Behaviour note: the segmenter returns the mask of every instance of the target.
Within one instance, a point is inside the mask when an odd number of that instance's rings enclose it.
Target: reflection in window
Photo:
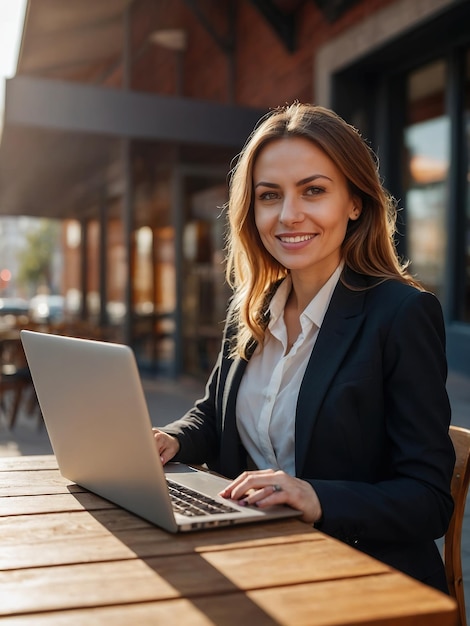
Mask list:
[[[136,231],[136,254],[134,272],[134,302],[135,312],[139,315],[144,315],[153,313],[154,307],[153,282],[153,267],[154,263],[153,254],[153,234],[152,229],[148,226],[143,226]]]
[[[446,230],[447,188],[447,175],[449,164],[449,119],[444,113],[445,64],[442,60],[428,65],[410,74],[407,83],[407,111],[408,123],[404,133],[404,140],[407,157],[407,174],[405,182],[405,197],[408,255],[412,262],[410,270],[425,287],[443,298],[445,261],[447,241]]]
[[[184,362],[185,371],[197,376],[207,375],[216,360],[220,345],[227,304],[230,294],[225,278],[224,251],[226,226],[225,217],[221,208],[227,202],[227,186],[225,182],[211,184],[203,180],[188,180],[187,213],[183,236],[183,259],[184,269],[183,302]]]
[[[464,87],[465,93],[465,115],[464,126],[466,134],[466,169],[467,175],[466,198],[465,225],[465,274],[464,295],[463,318],[461,321],[470,322],[470,49],[466,56],[466,78]]]

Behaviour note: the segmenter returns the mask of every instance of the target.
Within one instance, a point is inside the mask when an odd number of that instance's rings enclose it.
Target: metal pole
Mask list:
[[[448,57],[448,68],[446,98],[447,113],[451,122],[449,160],[450,165],[448,176],[448,207],[446,217],[446,226],[447,240],[444,278],[443,283],[443,307],[447,323],[457,321],[464,315],[465,288],[465,201],[467,178],[465,158],[464,93],[461,87],[465,81],[465,70],[464,49],[452,50]]]
[[[133,309],[132,286],[132,242],[133,218],[132,214],[133,204],[131,146],[129,138],[123,138],[121,150],[122,152],[122,169],[124,188],[122,202],[122,216],[125,257],[126,277],[124,291],[125,317],[123,323],[123,342],[128,345],[132,345],[132,313]],[[122,84],[123,90],[130,90],[131,74],[131,43],[130,20],[130,11],[131,5],[128,5],[124,13],[123,20],[123,69]]]
[[[100,229],[99,262],[99,282],[100,302],[99,325],[102,327],[108,327],[107,296],[107,243],[108,239],[107,226],[107,213],[106,198],[102,197],[99,209]]]
[[[174,355],[172,376],[177,377],[183,372],[183,314],[182,307],[183,289],[182,285],[183,279],[183,264],[182,233],[184,221],[183,212],[183,177],[179,163],[175,163],[172,175],[172,187],[171,192],[173,212],[174,241],[175,251],[176,298],[176,307],[174,313],[175,330],[174,339]]]
[[[80,259],[81,263],[80,272],[80,287],[81,293],[80,316],[81,320],[87,320],[88,316],[88,304],[87,300],[88,290],[88,221],[83,219],[80,222],[81,231],[80,246]]]

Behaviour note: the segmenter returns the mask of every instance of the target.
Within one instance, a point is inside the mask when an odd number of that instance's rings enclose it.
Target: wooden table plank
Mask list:
[[[164,531],[157,529],[144,520],[121,509],[112,508],[92,512],[85,511],[2,517],[0,519],[0,534],[2,546],[0,553],[0,570],[40,566],[47,566],[104,560],[136,558],[136,554],[143,557],[149,552],[154,554],[159,544],[167,541]],[[145,531],[143,535],[135,532],[139,529]]]
[[[439,594],[436,601],[436,593],[431,589],[394,572],[375,576],[367,576],[353,581],[343,580],[321,582],[252,591],[245,594],[238,592],[213,596],[201,596],[188,599],[179,599],[86,609],[20,615],[2,618],[2,626],[102,626],[109,624],[116,626],[168,624],[183,624],[187,626],[239,626],[243,624],[261,626],[397,626],[455,626],[456,612],[455,605],[449,597]]]
[[[243,548],[185,554],[171,557],[157,557],[44,568],[22,569],[0,573],[0,586],[2,597],[0,616],[14,613],[123,604],[180,597],[193,597],[266,588],[274,588],[316,581],[348,578],[389,572],[391,568],[360,553],[352,561],[349,547],[339,542],[305,541],[288,544],[277,544],[275,551],[272,546],[248,546]]]
[[[63,493],[31,496],[29,495],[20,496],[0,497],[0,517],[6,516],[27,515],[46,513],[59,513],[77,511],[90,511],[108,508],[116,509],[116,505],[90,492],[80,492],[79,498],[70,493],[62,494]]]
[[[18,471],[0,472],[0,498],[5,496],[38,495],[59,493],[82,492],[84,489],[65,478],[61,476],[57,470],[51,469],[45,469],[37,471]]]
[[[108,560],[118,560],[182,554],[194,551],[225,550],[235,547],[253,546],[258,544],[269,545],[301,541],[307,538],[316,541],[324,541],[324,536],[298,520],[287,520],[236,528],[221,528],[216,533],[201,532],[172,535],[119,508],[105,510],[83,511],[20,516],[0,517],[0,535],[2,539],[2,548],[0,552],[0,568],[4,570],[31,567],[38,567]]]
[[[58,467],[55,455],[47,455],[22,456],[8,457],[0,457],[0,472],[5,471],[25,471],[50,470],[59,468]]]
[[[294,624],[298,626],[352,626],[361,625],[414,626],[456,626],[456,604],[449,596],[439,593],[427,586],[396,572],[387,574],[347,580],[327,581],[314,584],[304,584],[276,589],[248,592],[247,596],[269,615],[275,617],[279,624]]]
[[[261,626],[279,626],[280,622],[271,618],[252,601],[242,594],[233,594],[229,596],[219,596],[212,601],[204,598],[189,600],[182,599],[163,602],[153,602],[115,607],[102,607],[94,609],[82,609],[70,611],[39,613],[0,618],[3,626],[106,626],[110,624],[114,626],[157,626],[162,624],[182,626],[239,626],[243,624]]]

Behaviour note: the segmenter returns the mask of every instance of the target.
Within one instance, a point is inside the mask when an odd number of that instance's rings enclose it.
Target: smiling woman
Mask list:
[[[358,132],[330,109],[297,103],[271,112],[259,122],[240,155],[231,176],[228,209],[230,223],[227,276],[235,291],[219,356],[202,399],[181,419],[153,433],[162,462],[207,463],[211,469],[234,479],[220,495],[259,508],[283,503],[301,511],[303,521],[443,591],[447,590],[444,566],[434,540],[445,533],[453,510],[450,486],[455,457],[449,436],[450,410],[447,394],[444,325],[439,301],[419,286],[398,257],[393,242],[396,210],[394,201],[382,186],[376,159]]]

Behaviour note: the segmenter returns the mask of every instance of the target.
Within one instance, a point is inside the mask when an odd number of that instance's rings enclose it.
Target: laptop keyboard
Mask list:
[[[168,488],[174,511],[180,514],[190,517],[205,515],[209,515],[221,513],[237,513],[241,512],[232,507],[225,505],[210,497],[173,482],[167,479]]]

